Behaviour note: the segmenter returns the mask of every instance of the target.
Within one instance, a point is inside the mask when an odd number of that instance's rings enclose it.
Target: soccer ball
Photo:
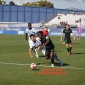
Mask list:
[[[34,70],[37,68],[37,65],[34,63],[31,63],[30,67],[33,71]]]

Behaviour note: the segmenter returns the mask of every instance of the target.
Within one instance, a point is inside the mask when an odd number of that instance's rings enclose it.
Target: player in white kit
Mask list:
[[[29,55],[30,53],[30,52],[32,41],[30,38],[30,35],[33,34],[34,34],[35,36],[36,32],[34,28],[33,29],[31,23],[28,23],[28,28],[26,30],[26,40],[28,41],[30,49],[29,47]],[[38,56],[39,58],[38,53],[35,49],[35,54],[38,59]],[[31,57],[32,57],[32,56],[31,55]]]
[[[30,37],[31,41],[32,39],[30,46],[29,54],[31,58],[33,57],[32,52],[33,51],[37,51],[35,52],[39,53],[37,52],[42,45],[40,41],[36,38],[34,34],[31,34]],[[37,58],[38,58],[38,57],[37,56]]]

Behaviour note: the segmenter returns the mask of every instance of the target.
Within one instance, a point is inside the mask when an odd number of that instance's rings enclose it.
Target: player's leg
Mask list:
[[[80,37],[81,39],[82,29],[81,27]]]
[[[78,33],[78,37],[77,40],[81,39],[80,38],[80,33]]]
[[[67,48],[68,55],[70,55],[69,44],[66,44],[66,48]]]
[[[80,40],[82,32],[82,30],[81,28],[78,32],[78,38],[76,39]]]
[[[72,42],[70,38],[68,42],[69,43],[69,47],[70,55],[72,55],[72,51],[71,53],[72,47]]]
[[[52,48],[50,54],[51,59],[53,59],[53,58],[60,62],[60,66],[64,65],[63,64],[63,63],[59,57],[58,59],[58,57],[54,52],[54,48]]]
[[[70,55],[72,55],[72,43],[69,44]]]
[[[38,49],[33,50],[35,51],[35,54],[36,58],[39,58],[38,51]]]
[[[79,32],[78,34],[77,41],[79,38]]]
[[[28,51],[29,55],[31,55],[30,52],[32,52],[33,48],[31,48],[31,41],[29,40],[28,39],[29,49]],[[32,58],[33,56],[29,56]]]
[[[79,37],[79,41],[80,40],[82,32],[82,29],[80,29]]]
[[[81,32],[79,35],[79,41],[81,37]]]
[[[45,53],[45,57],[46,59],[50,59],[50,53],[48,49],[46,49]]]
[[[52,62],[51,66],[54,67],[54,53],[55,52],[51,51],[50,52],[51,64]]]
[[[66,48],[67,48],[68,55],[70,55],[69,44],[69,40],[65,39]]]
[[[62,60],[58,57],[56,53],[54,53],[54,59],[55,59],[60,62],[60,66],[64,65],[63,64]]]
[[[54,60],[53,55],[50,50],[51,49],[46,49],[45,54],[46,59],[51,59],[51,66],[54,67]]]
[[[77,30],[78,35],[77,40],[79,39],[80,34],[80,30],[79,29],[81,28],[78,28],[78,32]]]

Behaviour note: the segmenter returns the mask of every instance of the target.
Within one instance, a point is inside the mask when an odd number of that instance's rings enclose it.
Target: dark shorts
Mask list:
[[[46,49],[45,54],[46,55],[50,55],[51,52],[54,52],[54,48],[49,48],[51,49]]]
[[[71,39],[64,39],[65,44],[71,44],[72,43]]]

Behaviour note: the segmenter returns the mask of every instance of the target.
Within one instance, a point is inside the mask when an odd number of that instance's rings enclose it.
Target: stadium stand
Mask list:
[[[53,19],[46,23],[45,25],[49,26],[56,25],[62,25],[69,24],[75,26],[76,26],[80,18],[82,21],[82,23],[85,23],[85,15],[80,15],[74,14],[76,15],[72,14],[57,14],[57,16]]]

